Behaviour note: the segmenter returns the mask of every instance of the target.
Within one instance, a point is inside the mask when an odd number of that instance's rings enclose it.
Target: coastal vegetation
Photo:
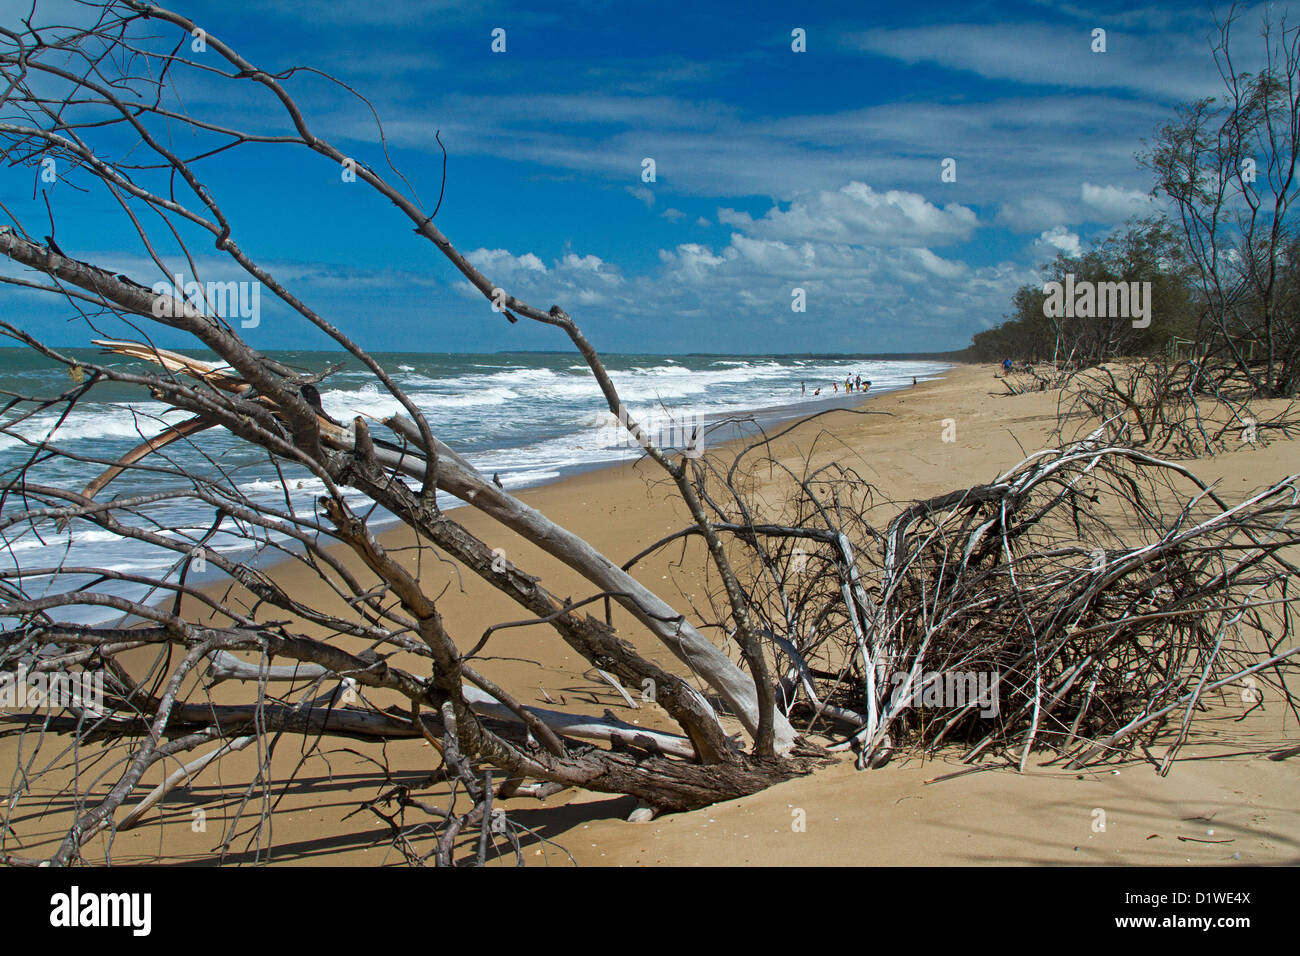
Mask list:
[[[1241,16],[1234,11],[1222,20],[1210,54],[1224,82],[1223,94],[1187,104],[1157,130],[1138,162],[1152,177],[1152,198],[1166,203],[1167,212],[1132,223],[1079,256],[1059,255],[1043,268],[1046,285],[1072,275],[1077,282],[1150,282],[1148,321],[1125,322],[1127,315],[1073,317],[1065,320],[1046,306],[1047,292],[1030,284],[1017,290],[1007,322],[974,336],[970,354],[982,361],[1044,362],[1069,367],[1093,366],[1120,357],[1164,355],[1195,362],[1202,380],[1221,385],[1230,381],[1257,397],[1294,397],[1300,385],[1300,231],[1292,208],[1297,194],[1296,167],[1300,157],[1300,31],[1266,16],[1258,40],[1244,52],[1261,63],[1253,74],[1236,66],[1245,54],[1232,41]]]

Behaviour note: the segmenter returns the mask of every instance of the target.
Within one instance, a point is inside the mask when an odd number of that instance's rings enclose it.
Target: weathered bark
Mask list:
[[[688,738],[647,729],[615,719],[590,717],[535,707],[526,707],[527,711],[560,735],[600,741],[625,743],[667,755],[693,760],[697,754]],[[320,665],[313,664],[267,667],[244,661],[227,652],[220,651],[213,654],[209,675],[219,680],[311,681],[330,677],[335,672]],[[469,706],[477,715],[494,717],[504,721],[523,722],[514,711],[488,692],[472,687],[465,687],[462,693]]]
[[[31,459],[0,490],[23,514],[6,511],[0,527],[83,522],[175,556],[165,571],[136,574],[61,563],[0,574],[0,617],[20,621],[0,641],[5,663],[33,661],[52,650],[42,666],[103,667],[112,677],[107,714],[78,705],[41,719],[41,730],[69,734],[77,744],[128,742],[129,750],[107,792],[81,813],[82,776],[74,778],[79,811],[51,863],[73,863],[89,840],[106,830],[149,770],[164,761],[188,760],[124,817],[130,827],[173,788],[222,756],[254,742],[268,760],[279,735],[329,735],[376,741],[424,738],[442,759],[439,774],[473,799],[469,813],[437,809],[436,860],[451,863],[457,838],[476,826],[479,863],[498,831],[519,842],[492,799],[491,766],[505,773],[503,792],[517,792],[523,780],[636,796],[643,807],[683,810],[754,792],[807,769],[787,714],[777,712],[763,626],[707,508],[698,467],[646,444],[647,453],[672,479],[726,592],[725,632],[744,658],[740,665],[664,599],[577,536],[498,488],[434,435],[422,411],[373,357],[300,299],[236,242],[234,227],[193,164],[251,140],[303,147],[334,163],[353,162],[315,133],[281,82],[288,74],[262,71],[210,33],[202,62],[153,49],[158,30],[196,30],[188,17],[132,0],[117,0],[110,15],[88,27],[9,31],[0,59],[12,113],[0,130],[19,164],[44,154],[99,183],[118,201],[160,274],[173,275],[137,210],[158,214],[198,281],[194,235],[208,239],[263,290],[360,362],[406,411],[385,421],[389,434],[358,417],[345,427],[325,413],[315,385],[331,373],[303,374],[253,350],[227,318],[62,253],[52,238],[34,243],[22,223],[0,228],[0,254],[49,278],[4,280],[94,308],[135,330],[140,342],[96,340],[95,344],[162,370],[98,364],[58,353],[15,325],[0,322],[0,333],[67,367],[75,385],[54,399],[17,395],[8,408],[31,406],[0,427],[31,448]],[[470,665],[492,633],[523,624],[546,624],[616,688],[653,685],[653,700],[686,732],[684,737],[623,722],[526,706]],[[424,554],[470,570],[524,608],[529,619],[490,627],[468,658],[446,630],[429,585],[386,551],[348,504],[355,488],[418,534]],[[132,386],[193,417],[161,431],[116,460],[19,433],[17,426],[52,407],[68,412],[103,381]],[[319,511],[298,508],[286,482],[284,502],[268,504],[247,494],[220,459],[190,473],[167,448],[182,441],[204,450],[200,433],[215,426],[269,454],[275,468],[304,469],[324,486]],[[164,95],[187,68],[217,82],[262,87],[279,100],[291,129],[255,137],[177,112]],[[439,510],[437,492],[453,495],[577,573],[595,592],[562,599]],[[356,177],[393,202],[475,288],[496,302],[502,292],[450,243],[419,204],[361,164]],[[294,596],[257,568],[209,550],[233,530],[265,555],[278,551],[316,572],[325,593]],[[505,316],[545,323],[565,333],[586,361],[610,411],[636,436],[613,381],[575,321],[557,305],[544,312],[506,294]],[[599,599],[624,607],[637,634],[648,633],[685,665],[673,674],[581,608]],[[238,705],[201,701],[192,670],[207,657],[213,679],[256,681],[258,698]],[[214,364],[151,346],[152,324],[180,331],[220,357]],[[42,478],[41,465],[52,458],[98,469],[81,494]],[[173,496],[212,507],[206,531],[158,521]],[[266,681],[327,681],[330,692],[293,703],[263,697]],[[110,499],[109,484],[124,474],[155,473],[180,487]],[[402,705],[378,712],[371,692],[360,707],[340,706],[340,682],[401,698]],[[223,591],[186,582],[203,553],[235,582]],[[171,133],[176,124],[231,142],[178,154]],[[122,615],[111,627],[65,623],[65,610],[105,608]],[[754,739],[747,754],[722,726],[713,693]],[[154,655],[143,677],[116,657],[135,648]],[[40,85],[61,89],[74,110],[54,110]],[[132,140],[123,159],[101,141],[117,132]],[[340,540],[362,559],[362,571],[327,546]],[[71,585],[35,590],[26,580],[62,577]],[[12,806],[31,789],[25,778],[10,796]],[[149,596],[132,599],[127,588],[142,585]],[[31,717],[0,715],[34,728]],[[817,700],[805,665],[803,687]],[[248,664],[230,652],[260,655]]]
[[[686,810],[754,792],[803,770],[790,761],[749,757],[708,766],[607,751],[556,754],[540,750],[529,753],[487,729],[466,698],[465,669],[459,650],[444,628],[440,614],[409,573],[388,555],[377,540],[340,500],[320,499],[343,539],[372,570],[388,583],[407,611],[418,621],[418,633],[432,651],[435,665],[426,686],[425,699],[442,715],[447,759],[453,760],[452,746],[461,754],[493,764],[513,777],[524,776],[600,791],[630,794],[664,810]]]
[[[751,735],[757,735],[760,721],[758,694],[753,681],[672,607],[584,541],[478,475],[455,456],[446,456],[437,467],[437,486],[487,514],[580,573],[600,590],[609,592],[679,659],[708,682],[730,705]],[[94,293],[135,314],[151,317],[156,296],[141,286],[120,281],[110,273],[62,256],[0,229],[0,253]],[[255,352],[187,304],[176,299],[171,310],[175,324],[201,337],[211,348],[238,369],[257,363]],[[435,522],[443,519],[429,508],[427,500],[386,481],[367,486],[384,506],[414,523],[445,547],[435,534]],[[421,479],[426,475],[427,457],[376,446],[373,451],[379,464]],[[322,438],[338,450],[355,451],[355,432],[313,416],[312,439]],[[786,752],[793,746],[795,734],[787,719],[777,714],[773,726],[777,752]],[[274,396],[291,392],[273,378],[258,390]],[[486,580],[497,584],[489,559]]]

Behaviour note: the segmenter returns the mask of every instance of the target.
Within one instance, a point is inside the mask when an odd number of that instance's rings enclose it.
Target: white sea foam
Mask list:
[[[159,433],[178,420],[179,413],[160,403],[152,402],[133,403],[97,403],[75,408],[60,421],[60,412],[42,412],[17,423],[10,415],[2,423],[10,433],[0,434],[0,449],[30,447],[22,439],[32,442],[45,442],[62,445],[83,440],[128,439],[140,442]]]
[[[589,368],[558,357],[482,363],[413,357],[394,367],[396,380],[427,417],[436,434],[487,474],[498,473],[505,487],[516,489],[553,480],[574,469],[634,459],[644,453],[608,409]],[[739,417],[778,408],[787,416],[839,394],[831,386],[854,374],[873,381],[873,394],[935,376],[946,367],[937,363],[727,357],[610,362],[610,373],[634,420],[653,429],[666,423]],[[36,535],[13,528],[0,543],[0,566],[68,564],[155,573],[179,562],[177,552],[123,539],[78,520],[67,532]],[[87,401],[75,408],[51,439],[85,454],[112,457],[181,417],[157,402]],[[213,428],[193,441],[229,472],[239,491],[257,502],[283,509],[285,491],[265,455],[244,447],[223,429]],[[353,367],[330,376],[321,387],[323,408],[336,419],[348,423],[356,414],[379,420],[405,409],[364,370]],[[214,516],[210,505],[193,501],[168,501],[151,508],[152,531],[177,540],[198,540],[208,533]],[[270,541],[288,547],[294,542],[274,532],[255,530],[256,544],[240,538],[229,521],[206,545],[233,560],[248,561]],[[299,468],[283,466],[294,512],[304,517],[314,514],[325,483]],[[175,480],[165,475],[127,472],[100,496],[133,494],[176,487]],[[43,478],[48,485],[82,488],[97,466],[52,462]],[[212,474],[212,463],[183,442],[167,449],[179,467]],[[39,441],[58,420],[55,413],[44,411],[15,427],[20,434]],[[11,468],[31,452],[12,436],[0,434],[0,463]],[[349,487],[344,494],[357,508],[365,507],[365,497]],[[732,425],[716,432],[716,442],[736,434]],[[391,438],[379,424],[371,424],[376,438]],[[440,494],[444,507],[456,504]]]
[[[404,411],[402,404],[389,393],[380,391],[374,384],[368,384],[359,389],[353,390],[332,389],[321,394],[321,402],[326,412],[336,418],[346,421],[358,415],[382,418]]]

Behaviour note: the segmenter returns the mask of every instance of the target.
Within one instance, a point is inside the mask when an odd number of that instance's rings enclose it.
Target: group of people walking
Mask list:
[[[859,374],[851,376],[847,376],[844,382],[844,392],[849,393],[854,391],[865,392],[870,389],[872,382],[868,380],[864,382]],[[801,395],[807,395],[806,383],[801,383]],[[833,382],[832,387],[835,392],[839,392],[839,382]],[[822,389],[819,387],[814,390],[813,395],[817,396],[821,394]]]

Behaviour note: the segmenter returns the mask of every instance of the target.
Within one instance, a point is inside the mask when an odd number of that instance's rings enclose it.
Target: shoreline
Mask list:
[[[501,804],[512,817],[549,841],[525,844],[528,865],[636,865],[950,865],[1279,864],[1300,862],[1300,809],[1294,801],[1300,761],[1269,761],[1258,751],[1294,743],[1295,729],[1273,701],[1249,714],[1228,694],[1227,704],[1198,719],[1172,773],[1162,778],[1140,756],[1076,773],[1044,765],[1051,755],[1036,755],[1023,775],[1002,766],[970,769],[945,758],[900,757],[878,770],[856,771],[849,757],[751,796],[642,823],[626,822],[635,800],[567,789],[544,800],[516,797]],[[400,784],[421,781],[439,761],[426,742],[416,739],[377,744],[328,737],[280,747],[264,768],[254,747],[229,755],[149,813],[139,827],[115,835],[114,861],[217,864],[221,837],[243,811],[239,830],[250,828],[244,790],[265,771],[278,808],[262,851],[237,842],[223,862],[292,865],[401,865],[388,825],[357,809]],[[1048,443],[1057,408],[1054,392],[1004,396],[990,366],[958,364],[937,379],[872,397],[852,411],[801,423],[762,452],[787,465],[807,457],[816,468],[831,461],[853,469],[872,485],[881,517],[903,503],[989,480]],[[522,490],[517,496],[615,561],[624,560],[690,520],[654,462],[639,459]],[[598,716],[607,711],[647,729],[679,732],[655,706],[627,703],[546,625],[497,630],[474,664],[525,705]],[[401,526],[380,534],[381,543],[424,581],[457,645],[468,649],[490,625],[529,616],[494,587],[428,557],[417,565],[411,532]],[[1280,440],[1265,447],[1229,451],[1189,465],[1234,500],[1294,469],[1295,442]],[[456,512],[457,522],[558,594],[582,598],[592,587],[551,557],[471,508]],[[656,552],[632,570],[639,580],[681,610],[709,583],[676,546]],[[319,607],[334,600],[308,567],[288,560],[275,568],[276,581],[294,595],[311,595]],[[646,656],[673,667],[676,660],[615,606],[615,625]],[[60,835],[58,813],[16,824],[34,846]],[[231,681],[200,691],[217,704],[247,701],[250,688]],[[151,768],[128,807],[161,779],[163,768]],[[1105,808],[1111,824],[1102,833],[1091,829],[1094,808]],[[397,656],[393,663],[423,674],[428,661]],[[1231,845],[1205,843],[1206,817]],[[193,813],[207,813],[208,833],[192,832]],[[792,830],[792,810],[806,811],[806,830]],[[943,441],[943,421],[956,421],[955,441]],[[373,694],[367,698],[381,710],[395,701]],[[17,743],[0,739],[0,754],[13,755]],[[775,479],[757,491],[778,494],[782,485]],[[335,638],[337,646],[356,651],[360,642]],[[135,660],[153,660],[147,648]]]
[[[870,392],[821,396],[819,401],[766,406],[737,413],[718,413],[705,418],[705,423],[719,428],[728,422],[732,433],[716,444],[711,443],[703,449],[727,449],[764,431],[771,431],[800,420],[836,410],[857,411],[887,396],[914,391],[929,382],[941,381],[955,369],[972,363],[954,362],[941,372],[925,377],[918,376],[917,385],[886,387]],[[630,440],[627,458],[619,461],[601,460],[558,466],[556,476],[505,488],[513,496],[545,488],[551,488],[581,476],[632,468],[648,460],[644,454],[633,455]],[[383,512],[372,519],[372,530],[382,540],[388,534],[404,527],[396,517]],[[253,560],[248,566],[267,574],[293,562],[295,557],[275,551],[269,561]],[[204,588],[227,579],[216,570],[198,574],[191,571],[189,580],[195,586]],[[449,498],[446,504],[439,503],[442,511],[450,512],[471,506],[440,491],[439,496]],[[163,598],[159,604],[167,604],[171,599]],[[338,543],[332,543],[327,546],[332,549]]]
[[[1288,796],[1300,780],[1300,764],[1240,756],[1240,741],[1284,740],[1283,715],[1256,713],[1236,724],[1237,713],[1200,722],[1173,773],[1162,779],[1137,759],[1076,774],[1041,765],[1048,755],[1037,756],[1023,775],[1002,767],[931,783],[966,766],[943,759],[904,758],[875,771],[857,772],[850,757],[746,798],[638,824],[625,821],[635,804],[632,799],[567,789],[544,801],[512,800],[507,806],[521,821],[552,833],[580,865],[936,864],[1223,864],[1283,862],[1300,860],[1300,810]],[[992,366],[962,363],[929,382],[873,396],[846,411],[804,422],[773,443],[772,457],[789,463],[806,455],[817,465],[833,460],[854,468],[879,489],[882,508],[991,479],[1048,442],[1056,417],[1055,392],[1004,396]],[[521,490],[517,496],[618,562],[691,520],[657,466],[644,458]],[[631,709],[546,627],[529,627],[492,639],[480,668],[526,704],[598,715],[606,710],[653,730],[678,731],[651,708]],[[537,549],[472,509],[458,512],[457,521],[561,594],[584,595],[591,587]],[[1190,464],[1237,495],[1286,471],[1296,445],[1281,440],[1259,451],[1236,451]],[[438,601],[449,625],[469,639],[488,624],[528,616],[483,582],[468,580]],[[670,603],[680,607],[705,583],[675,549],[665,549],[637,566],[633,573]],[[647,656],[673,668],[676,661],[616,607],[615,623]],[[1241,839],[1230,847],[1182,842],[1176,836],[1205,836],[1192,819],[1204,815]],[[328,854],[324,862],[370,864],[376,851]],[[1114,821],[1107,832],[1091,832],[1091,810],[1106,806]],[[795,807],[807,810],[808,832],[791,831],[791,812]],[[542,847],[529,863],[568,864]],[[381,538],[387,547],[411,543],[397,529]],[[956,420],[956,442],[943,441],[943,421]]]

